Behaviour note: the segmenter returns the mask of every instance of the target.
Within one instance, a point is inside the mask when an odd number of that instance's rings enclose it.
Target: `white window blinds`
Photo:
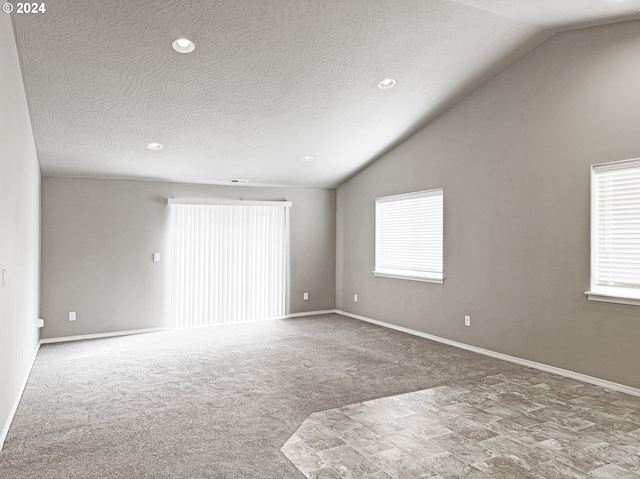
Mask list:
[[[286,206],[212,204],[175,204],[171,205],[172,262],[172,311],[175,328],[280,317],[285,316],[285,302],[288,242],[288,210]]]
[[[608,293],[618,296],[640,297],[640,159],[593,166],[592,181],[592,292]]]
[[[443,189],[439,189],[402,195],[378,198],[376,202],[375,275],[417,280],[439,282],[443,282]]]

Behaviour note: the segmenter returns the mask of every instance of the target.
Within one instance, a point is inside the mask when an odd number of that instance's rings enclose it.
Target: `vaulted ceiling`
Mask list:
[[[46,13],[12,14],[39,159],[43,175],[153,179],[226,185],[232,178],[250,179],[249,185],[336,186],[556,32],[640,18],[640,0],[154,0],[57,0],[46,3]],[[190,54],[177,53],[170,45],[183,36],[195,42],[196,49]],[[397,80],[395,88],[381,90],[377,84],[388,77]],[[145,147],[152,142],[162,143],[164,149],[152,152]],[[304,156],[314,156],[314,161],[302,162]]]

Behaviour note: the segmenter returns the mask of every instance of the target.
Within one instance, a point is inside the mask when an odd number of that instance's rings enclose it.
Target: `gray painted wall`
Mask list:
[[[335,308],[335,190],[307,188],[258,188],[200,185],[145,181],[77,179],[44,177],[42,187],[42,314],[46,323],[41,334],[43,338],[161,327],[167,325],[164,308],[167,279],[169,208],[166,203],[167,197],[186,197],[258,200],[289,200],[294,202],[290,212],[291,257],[291,313]],[[152,262],[153,252],[160,252],[163,262]],[[77,312],[76,322],[68,322],[68,311]],[[309,301],[303,301],[303,292],[309,292]]]
[[[37,325],[39,294],[39,266],[40,171],[33,138],[30,121],[10,16],[2,14],[0,19],[0,270],[7,269],[7,283],[5,287],[0,286],[0,438],[6,425],[10,413],[27,373],[37,347],[38,339]]]
[[[590,302],[583,293],[589,288],[590,202],[590,164],[640,157],[640,22],[628,23],[558,34],[487,83],[415,135],[338,188],[338,307],[342,310],[466,343],[640,388],[640,307]],[[444,186],[445,214],[445,285],[374,277],[374,198]],[[463,326],[463,315],[471,315],[471,328]],[[353,293],[359,294],[359,303],[353,303]]]

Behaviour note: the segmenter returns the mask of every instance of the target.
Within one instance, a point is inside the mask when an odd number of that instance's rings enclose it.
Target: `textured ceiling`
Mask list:
[[[43,175],[152,179],[221,184],[232,178],[249,178],[249,185],[336,186],[493,75],[559,30],[640,18],[640,0],[343,0],[115,1],[57,0],[46,3],[47,13],[26,15],[12,14],[39,158]],[[191,54],[178,54],[171,49],[171,42],[180,36],[194,40],[197,49]],[[387,77],[397,79],[396,88],[379,90],[376,84]],[[161,142],[165,149],[155,152],[145,149],[148,142]],[[310,154],[316,160],[305,164],[299,160]]]

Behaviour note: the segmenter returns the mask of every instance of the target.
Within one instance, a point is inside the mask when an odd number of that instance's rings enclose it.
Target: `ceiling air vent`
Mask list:
[[[229,183],[234,184],[246,184],[250,181],[246,179],[231,179],[229,182]]]

